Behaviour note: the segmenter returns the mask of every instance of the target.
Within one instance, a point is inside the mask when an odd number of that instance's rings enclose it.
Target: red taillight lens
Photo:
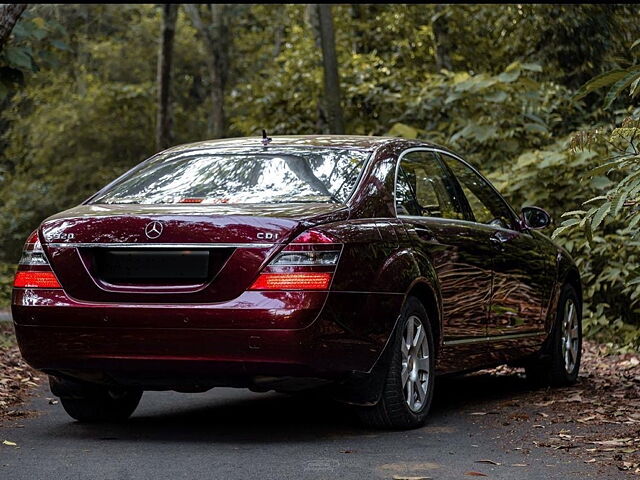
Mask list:
[[[37,230],[34,230],[29,236],[26,242],[27,245],[35,244],[38,240],[38,234]]]
[[[17,271],[14,283],[14,287],[19,288],[61,288],[61,286],[53,272],[49,271]]]
[[[262,273],[250,288],[250,290],[327,290],[330,284],[332,274],[328,272],[299,272],[295,273]]]

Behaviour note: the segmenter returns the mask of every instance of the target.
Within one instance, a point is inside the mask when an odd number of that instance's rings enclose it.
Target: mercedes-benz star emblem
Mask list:
[[[150,239],[154,239],[158,238],[162,234],[163,228],[163,224],[157,221],[153,221],[146,225],[145,232],[146,236]]]

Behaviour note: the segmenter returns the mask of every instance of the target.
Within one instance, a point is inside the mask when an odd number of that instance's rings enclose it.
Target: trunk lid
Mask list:
[[[40,237],[52,268],[66,292],[75,299],[96,302],[149,303],[206,303],[226,301],[235,298],[245,291],[271,257],[294,236],[313,225],[348,217],[348,212],[343,204],[318,204],[230,205],[82,205],[53,216],[44,221],[40,229]]]

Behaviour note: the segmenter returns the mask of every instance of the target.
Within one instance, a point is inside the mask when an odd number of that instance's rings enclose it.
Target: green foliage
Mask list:
[[[567,247],[575,259],[581,272],[584,289],[585,305],[584,314],[584,328],[586,334],[603,342],[608,342],[620,346],[629,346],[636,350],[640,349],[640,329],[637,325],[640,321],[640,286],[637,282],[640,263],[640,241],[632,241],[619,218],[615,223],[605,230],[594,231],[591,235],[590,242],[585,239],[585,235],[578,229],[570,229],[558,235],[557,239]]]
[[[69,50],[69,46],[65,43],[66,31],[56,20],[43,18],[31,9],[27,9],[13,29],[12,34],[12,39],[0,53],[0,102],[4,100],[13,90],[23,83],[25,73],[37,72],[42,68],[55,68],[58,64],[56,53]]]
[[[602,151],[597,166],[579,176],[592,182],[600,179],[601,192],[595,192],[576,209],[571,209],[562,215],[565,219],[553,235],[556,239],[571,238],[563,243],[576,247],[578,262],[584,272],[584,279],[589,306],[585,326],[592,335],[602,340],[614,339],[614,343],[640,348],[640,260],[637,253],[640,243],[637,226],[640,221],[640,154],[638,147],[640,136],[640,109],[631,110],[631,115],[623,120],[619,127],[606,127],[579,132],[572,141],[573,151],[598,148]],[[635,97],[637,85],[640,78],[640,69],[637,65],[624,69],[618,69],[599,75],[580,88],[575,97],[580,98],[601,87],[611,86],[604,100],[604,108],[608,108],[620,95],[625,88],[631,86],[630,98]]]
[[[640,91],[639,85],[640,77],[640,65],[636,65],[625,69],[620,69],[604,73],[587,82],[584,86],[579,89],[574,98],[577,100],[582,98],[592,92],[603,87],[609,86],[610,88],[605,97],[604,102],[604,109],[609,108],[614,101],[626,88],[630,87],[629,97],[635,98]]]

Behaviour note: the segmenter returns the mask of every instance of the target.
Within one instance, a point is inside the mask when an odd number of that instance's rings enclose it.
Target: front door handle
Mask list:
[[[414,224],[413,229],[418,237],[422,240],[427,241],[434,241],[435,239],[433,232],[428,228],[423,226],[415,225]]]
[[[509,236],[501,232],[496,232],[495,234],[490,237],[489,238],[490,242],[497,246],[502,250],[504,250],[504,244],[510,240]]]

